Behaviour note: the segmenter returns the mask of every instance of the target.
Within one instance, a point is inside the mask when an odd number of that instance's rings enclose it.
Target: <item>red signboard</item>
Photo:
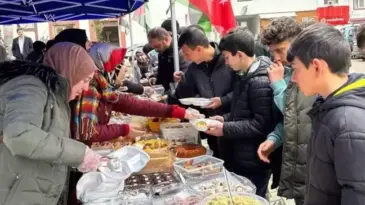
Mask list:
[[[349,8],[349,6],[326,6],[328,7],[323,7],[317,8],[317,12],[318,20],[321,22],[326,23],[332,25],[341,25],[348,24],[350,15]]]

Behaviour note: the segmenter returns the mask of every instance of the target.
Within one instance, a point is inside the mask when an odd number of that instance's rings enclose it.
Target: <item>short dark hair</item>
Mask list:
[[[46,46],[46,50],[49,50],[52,46],[56,44],[56,41],[53,39],[51,39],[47,41]]]
[[[170,36],[170,35],[167,30],[161,27],[157,27],[152,29],[148,32],[148,39],[156,39],[163,40],[166,36]]]
[[[167,18],[169,19],[164,20],[162,24],[161,23],[161,27],[165,29],[166,31],[171,32],[172,32],[172,22],[171,18]],[[176,19],[176,27],[178,34],[180,29],[179,23]]]
[[[146,55],[151,51],[153,50],[153,46],[152,48],[151,44],[148,43],[144,45],[142,51],[143,49],[143,51]]]
[[[295,38],[302,30],[302,28],[301,24],[297,22],[297,21],[290,17],[280,17],[280,18],[273,20],[266,29],[262,32],[261,37],[261,41],[263,45],[267,45],[276,44]]]
[[[24,28],[20,27],[18,27],[17,30],[17,32],[22,31],[24,31]]]
[[[244,53],[249,57],[253,57],[255,53],[255,42],[253,34],[245,27],[238,27],[230,31],[222,38],[220,42],[219,47],[221,51],[227,51],[231,53],[233,54],[231,55],[236,55],[237,52],[240,51]]]
[[[194,49],[198,46],[201,46],[205,48],[208,48],[210,44],[208,37],[205,34],[203,29],[201,29],[196,25],[191,25],[183,32],[179,38],[178,43],[179,48],[180,48],[184,45],[186,45],[192,49]]]
[[[42,51],[46,48],[46,44],[44,42],[40,41],[35,41],[33,44],[33,49],[36,51]]]
[[[348,42],[344,37],[340,31],[333,27],[326,24],[322,24],[318,23],[308,27],[301,32],[291,45],[291,47],[288,52],[290,56],[297,57],[307,68],[311,64],[312,60],[316,58],[326,61],[332,73],[339,74],[348,73],[351,65],[351,53],[350,46]]]
[[[186,32],[187,27],[183,27],[185,26],[181,27],[180,28],[178,34],[181,35],[185,30]]]
[[[365,48],[365,23],[361,25],[358,29],[357,36],[356,35],[357,39],[357,44],[359,48]]]

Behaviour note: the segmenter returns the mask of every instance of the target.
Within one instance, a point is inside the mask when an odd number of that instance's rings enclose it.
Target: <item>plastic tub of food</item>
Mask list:
[[[103,179],[104,182],[111,183],[117,182],[121,183],[130,176],[132,172],[129,168],[126,162],[121,161],[121,167],[120,171],[116,172],[111,170],[107,167],[106,166],[100,167],[98,168],[102,175]]]
[[[235,177],[230,174],[232,173],[227,172],[228,183],[226,181],[224,173],[221,173],[217,175],[213,175],[209,177],[188,179],[187,183],[191,189],[192,188],[195,191],[202,194],[202,195],[207,196],[218,194],[225,193],[229,191],[228,186],[228,184],[232,192],[236,192],[245,193],[255,194],[256,193],[256,189],[254,185],[248,180],[248,181],[249,182],[244,184]]]
[[[154,85],[156,86],[152,86],[152,87],[154,90],[156,94],[163,95],[165,92],[165,88],[161,85]]]
[[[175,147],[179,145],[188,144],[198,144],[198,139],[199,134],[198,130],[195,129],[192,124],[188,123],[165,123],[161,125],[161,127],[162,137],[168,141],[169,145],[169,147]]]
[[[161,130],[160,131],[160,126],[164,123],[177,123],[181,121],[179,119],[169,118],[149,118],[148,121],[148,126],[152,132],[160,132]]]
[[[108,157],[112,158],[116,158],[126,163],[128,167],[131,172],[138,172],[142,170],[146,165],[150,159],[149,155],[145,152],[142,150],[132,146],[127,146],[120,149],[119,149],[108,155]]]
[[[176,171],[180,174],[186,179],[196,177],[205,176],[219,173],[223,171],[224,167],[223,168],[224,161],[214,157],[206,155],[198,157],[184,160],[177,161],[173,164]]]
[[[270,205],[270,203],[265,199],[259,196],[253,194],[232,192],[232,196],[234,204],[235,205]],[[230,197],[228,193],[226,194],[222,194],[210,196],[201,201],[200,205],[218,205],[223,204],[228,205],[232,205]]]
[[[121,194],[120,201],[121,201],[120,205],[152,205],[152,193],[151,186],[139,185],[141,186],[126,186],[123,192],[121,192]]]
[[[148,153],[150,157],[150,161],[147,164],[142,171],[138,172],[141,174],[145,174],[159,172],[171,172],[173,169],[173,163],[175,158],[171,152],[166,150],[162,151],[156,151],[146,152]]]

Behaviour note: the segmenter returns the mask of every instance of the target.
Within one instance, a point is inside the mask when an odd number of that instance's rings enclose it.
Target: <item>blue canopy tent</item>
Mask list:
[[[149,0],[0,0],[0,25],[11,24],[33,23],[49,21],[62,21],[77,20],[90,19],[113,18],[119,17],[132,12]]]

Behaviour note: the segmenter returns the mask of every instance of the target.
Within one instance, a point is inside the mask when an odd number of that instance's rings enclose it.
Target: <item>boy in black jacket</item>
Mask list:
[[[273,110],[273,92],[270,86],[267,70],[271,63],[270,59],[266,57],[260,57],[256,58],[254,55],[255,42],[252,33],[246,28],[236,28],[223,37],[219,46],[225,58],[225,62],[237,73],[237,80],[234,89],[231,104],[231,112],[223,116],[218,116],[212,117],[218,122],[208,125],[210,129],[205,133],[221,138],[226,146],[224,154],[225,165],[227,169],[247,178],[251,180],[256,186],[258,195],[265,197],[270,176],[270,169],[269,165],[262,162],[256,153],[258,146],[265,140],[267,135],[274,129],[275,124]]]

